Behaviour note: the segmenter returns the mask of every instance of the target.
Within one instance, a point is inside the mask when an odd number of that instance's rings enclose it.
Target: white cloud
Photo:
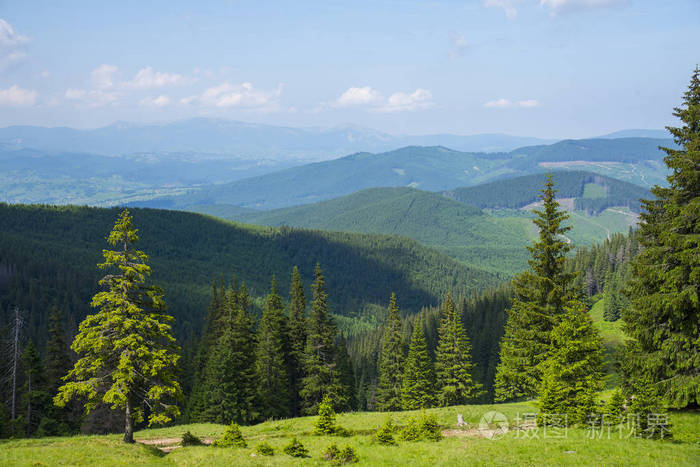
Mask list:
[[[65,91],[64,95],[66,99],[84,104],[90,107],[98,107],[108,105],[116,104],[119,96],[117,93],[100,89],[87,90],[71,88]]]
[[[24,89],[16,85],[14,85],[9,88],[0,90],[0,106],[7,106],[20,107],[33,106],[36,102],[38,95],[36,91]]]
[[[449,51],[450,58],[456,58],[462,55],[463,51],[468,47],[468,43],[464,34],[460,34],[454,31],[449,31],[448,35],[448,39],[450,44],[450,53]]]
[[[281,94],[283,86],[281,84],[273,91],[264,91],[256,89],[250,82],[245,82],[241,84],[233,84],[226,82],[216,86],[206,89],[200,96],[191,96],[181,99],[179,103],[186,105],[197,103],[204,107],[210,107],[227,108],[232,107],[263,110],[271,110],[277,107],[277,101]]]
[[[194,83],[195,79],[181,75],[181,74],[154,71],[152,67],[149,66],[140,70],[132,80],[122,83],[122,87],[126,89],[142,90],[158,88],[166,86],[174,86]]]
[[[154,107],[158,108],[166,106],[170,103],[170,97],[162,95],[155,97],[147,97],[143,99],[138,104],[143,107]]]
[[[512,19],[517,16],[517,11],[516,4],[519,3],[519,0],[484,0],[483,3],[485,7],[492,7],[499,8],[503,10],[507,18]]]
[[[434,105],[431,92],[420,88],[409,94],[401,92],[399,92],[392,94],[384,105],[376,109],[377,112],[396,112],[420,110],[428,108]]]
[[[23,48],[28,41],[28,38],[15,32],[14,28],[8,22],[1,18],[0,19],[0,67],[4,68],[4,67],[12,65],[21,61],[26,57],[26,53]]]
[[[625,2],[627,0],[540,0],[540,5],[549,8],[554,13],[569,10],[583,9],[609,6]]]
[[[484,103],[484,107],[489,108],[501,108],[499,109],[515,107],[526,108],[531,108],[538,107],[540,104],[538,100],[532,99],[521,100],[513,102],[509,100],[504,98],[494,100]]]
[[[521,107],[528,108],[537,107],[540,105],[539,101],[538,101],[534,99],[526,99],[528,100],[524,100],[518,101],[518,106]]]
[[[335,106],[340,107],[344,107],[368,105],[376,104],[382,101],[383,97],[380,93],[369,86],[363,87],[352,87],[343,92],[335,103]]]
[[[92,71],[91,74],[92,81],[97,89],[109,89],[114,87],[114,76],[117,72],[117,67],[113,65],[103,64]]]

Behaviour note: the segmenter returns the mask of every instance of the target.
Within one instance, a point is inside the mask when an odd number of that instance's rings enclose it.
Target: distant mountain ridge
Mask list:
[[[103,155],[122,155],[134,153],[156,153],[181,152],[229,154],[235,157],[310,160],[327,160],[355,152],[367,151],[380,152],[408,145],[442,145],[469,152],[487,152],[508,151],[521,146],[550,143],[556,141],[551,139],[494,134],[458,135],[445,134],[412,136],[392,135],[375,130],[352,125],[337,126],[332,128],[299,128],[251,123],[221,119],[194,118],[159,124],[139,124],[120,122],[104,127],[93,129],[76,129],[65,127],[15,126],[0,128],[0,146],[4,145],[9,149],[29,148],[48,152],[82,152]]]
[[[248,208],[267,210],[311,203],[339,197],[372,187],[412,187],[427,191],[444,191],[460,187],[477,185],[486,182],[553,170],[585,170],[645,186],[664,182],[666,174],[663,162],[664,153],[658,149],[658,145],[671,145],[673,141],[645,138],[624,138],[618,139],[568,140],[549,145],[542,145],[519,148],[507,153],[466,153],[442,147],[423,147],[413,146],[383,153],[357,153],[342,158],[299,166],[229,183],[198,188],[185,195],[169,197],[157,201],[159,207],[183,208],[195,205],[231,205]],[[157,206],[149,203],[139,203],[143,206]]]

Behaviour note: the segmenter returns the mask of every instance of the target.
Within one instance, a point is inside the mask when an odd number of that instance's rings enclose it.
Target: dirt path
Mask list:
[[[165,453],[168,453],[176,449],[181,447],[182,437],[172,437],[170,438],[164,438],[146,439],[136,440],[136,442],[142,444],[155,447]],[[212,443],[214,439],[208,438],[200,438],[204,445],[208,445]]]

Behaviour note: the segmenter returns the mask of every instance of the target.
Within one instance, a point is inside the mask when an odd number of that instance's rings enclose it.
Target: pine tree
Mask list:
[[[193,414],[193,420],[228,424],[232,422],[246,424],[258,419],[256,403],[257,389],[255,370],[255,346],[252,319],[244,306],[250,301],[245,286],[241,285],[240,291],[231,289],[226,296],[225,313],[219,321],[221,335],[215,345],[203,372],[202,385],[202,398],[204,405],[202,411]]]
[[[398,411],[402,408],[401,395],[402,379],[404,356],[404,347],[401,320],[395,294],[392,293],[382,339],[379,363],[379,381],[376,398],[376,409],[382,411]]]
[[[43,363],[40,354],[30,339],[25,348],[22,356],[25,378],[25,384],[23,390],[24,396],[24,400],[26,431],[26,436],[30,437],[34,434],[42,417],[46,413],[46,409],[51,403],[51,398],[46,388],[46,382]]]
[[[617,321],[620,317],[622,305],[619,289],[618,280],[614,275],[606,284],[605,291],[604,313],[603,314],[604,320],[612,322]]]
[[[290,365],[289,375],[293,402],[292,412],[293,416],[298,416],[301,412],[301,400],[299,396],[303,374],[303,365],[306,343],[307,328],[306,311],[306,302],[304,288],[297,266],[293,268],[290,290],[289,317],[289,339],[290,357],[289,361]]]
[[[415,321],[407,358],[404,367],[402,382],[402,408],[405,410],[412,410],[432,407],[436,405],[435,385],[436,384],[433,363],[428,353],[424,334],[422,318],[420,316]]]
[[[501,341],[500,358],[495,379],[495,400],[500,401],[535,397],[541,377],[540,363],[545,359],[550,347],[550,333],[567,306],[576,296],[573,283],[576,274],[564,271],[565,257],[572,247],[564,235],[571,227],[561,225],[570,216],[559,210],[559,204],[555,199],[555,191],[550,172],[542,192],[543,209],[534,211],[537,217],[534,221],[539,230],[539,238],[529,249],[532,259],[528,261],[531,269],[513,278],[513,286],[515,296],[509,311],[504,335]]]
[[[304,413],[313,414],[318,411],[318,406],[324,395],[330,395],[332,401],[339,399],[341,391],[338,372],[335,366],[334,344],[336,329],[328,309],[327,296],[323,274],[319,264],[317,264],[315,270],[315,280],[312,286],[313,298],[311,312],[308,319],[307,336],[304,358],[304,374],[300,394],[304,403]]]
[[[472,375],[473,365],[471,359],[471,347],[463,326],[450,295],[448,294],[442,306],[440,325],[438,330],[439,338],[436,353],[436,378],[439,404],[444,407],[454,405],[465,404],[480,395],[481,385],[473,380]]]
[[[340,412],[354,410],[357,406],[357,400],[355,391],[356,387],[356,381],[353,367],[350,356],[348,353],[346,338],[341,333],[336,341],[334,353],[335,353],[335,363],[337,370],[340,389],[339,395],[340,400],[335,403]]]
[[[50,314],[49,335],[46,348],[46,391],[52,396],[57,394],[63,376],[67,375],[71,368],[70,356],[68,352],[69,348],[67,344],[61,310],[54,305]],[[41,436],[66,435],[77,428],[76,417],[74,407],[68,407],[60,408],[50,405],[46,409],[36,433]]]
[[[67,376],[68,382],[62,386],[54,400],[57,405],[64,406],[74,397],[83,396],[87,398],[85,409],[89,412],[102,402],[125,411],[125,442],[133,443],[134,424],[144,420],[144,404],[149,406],[148,419],[149,425],[169,422],[181,413],[175,402],[183,396],[176,378],[179,348],[171,332],[172,317],[166,314],[162,290],[158,287],[145,285],[151,270],[146,263],[148,256],[133,247],[138,237],[128,210],[123,210],[108,238],[109,245],[120,247],[117,251],[103,250],[104,262],[99,265],[100,269],[117,268],[119,273],[105,275],[99,282],[109,290],[97,293],[92,299],[92,306],[99,309],[98,313],[88,316],[81,324],[71,348],[81,357]]]
[[[282,300],[277,291],[276,282],[273,277],[270,292],[267,296],[258,331],[256,355],[256,369],[260,409],[260,413],[263,419],[288,417],[291,411],[290,386],[288,375],[288,350],[286,340],[288,333]]]
[[[664,403],[671,407],[680,408],[700,404],[700,262],[700,137],[700,69],[696,67],[681,107],[675,109],[674,115],[684,124],[680,127],[667,127],[679,148],[662,148],[666,153],[665,162],[670,171],[667,188],[656,186],[651,190],[657,199],[643,202],[644,211],[641,215],[640,240],[643,250],[634,261],[628,293],[631,303],[623,313],[626,333],[632,338],[628,346],[625,372],[628,385],[633,385],[635,380],[648,380],[663,398]]]
[[[585,422],[588,415],[594,411],[596,394],[602,387],[602,348],[600,338],[583,304],[579,302],[567,309],[559,324],[551,331],[551,348],[548,358],[542,364],[542,378],[539,389],[540,419],[545,418],[547,414],[567,415],[569,424],[581,424]]]

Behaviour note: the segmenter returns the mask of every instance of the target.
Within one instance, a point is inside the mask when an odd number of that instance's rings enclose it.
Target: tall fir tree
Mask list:
[[[336,332],[336,328],[329,311],[325,282],[321,267],[317,264],[315,270],[315,279],[312,285],[313,300],[310,314],[308,318],[307,335],[304,358],[304,374],[300,394],[303,400],[303,412],[307,414],[317,414],[319,404],[325,395],[329,395],[333,402],[339,401],[341,396],[341,390],[334,352],[334,344]]]
[[[46,390],[51,396],[56,395],[61,384],[61,380],[72,368],[65,331],[63,325],[63,315],[58,307],[54,306],[49,317],[49,336],[46,347]],[[42,436],[61,435],[66,435],[78,428],[77,423],[79,419],[74,406],[61,408],[50,406],[46,407],[46,412],[42,418],[38,431]]]
[[[287,338],[288,334],[287,323],[282,300],[278,293],[275,279],[273,278],[270,291],[267,297],[258,330],[255,368],[257,377],[260,412],[262,419],[277,418],[283,418],[291,415],[291,404],[290,383],[288,375],[288,349]]]
[[[419,316],[415,321],[408,353],[405,363],[402,378],[402,407],[405,411],[432,407],[436,405],[437,401],[435,389],[436,381],[433,363],[428,353],[423,326],[422,316]]]
[[[22,355],[22,361],[24,369],[25,381],[23,392],[24,393],[23,402],[25,422],[26,436],[31,437],[36,431],[39,425],[41,418],[47,414],[46,410],[51,404],[51,397],[46,388],[46,383],[44,366],[41,357],[32,340],[29,340]]]
[[[124,442],[133,443],[134,424],[141,422],[146,414],[144,406],[148,406],[148,419],[149,425],[169,422],[181,414],[176,402],[183,397],[177,378],[177,365],[180,350],[171,332],[172,317],[166,313],[162,289],[145,283],[152,270],[147,264],[148,256],[143,252],[133,248],[138,236],[129,211],[123,210],[108,238],[108,242],[119,250],[103,250],[104,262],[98,265],[102,269],[117,269],[118,272],[104,276],[99,283],[108,289],[93,296],[92,305],[100,311],[89,316],[80,324],[79,332],[71,347],[80,356],[54,400],[57,405],[64,406],[75,397],[85,397],[87,401],[85,408],[88,413],[101,402],[124,410],[125,421]]]
[[[305,352],[307,331],[306,306],[306,301],[303,283],[297,266],[294,266],[292,274],[290,289],[289,318],[289,349],[290,347],[289,372],[292,397],[292,412],[293,416],[299,416],[301,413],[301,399],[299,395],[302,386],[303,366]]]
[[[700,153],[700,69],[696,67],[681,107],[675,108],[674,115],[684,124],[679,127],[668,127],[678,148],[662,148],[667,154],[664,160],[669,170],[668,187],[656,186],[651,190],[656,199],[644,201],[639,232],[643,250],[633,262],[631,278],[627,292],[631,303],[623,312],[626,333],[631,337],[624,367],[628,387],[635,387],[634,380],[645,380],[655,386],[654,391],[661,395],[664,403],[670,407],[681,408],[700,405],[700,270]]]
[[[356,388],[356,381],[353,366],[347,348],[347,341],[344,335],[340,334],[335,343],[335,361],[338,375],[339,391],[339,399],[336,403],[339,412],[349,411],[353,410],[357,407]]]
[[[436,383],[439,403],[442,407],[463,404],[473,400],[481,394],[481,384],[475,382],[472,376],[473,366],[471,355],[471,347],[460,317],[449,293],[442,305],[440,325],[438,332],[439,337],[436,352]]]
[[[376,408],[380,411],[399,411],[402,406],[401,397],[404,357],[404,345],[402,333],[402,325],[395,294],[391,294],[388,313],[383,333],[379,361],[379,382],[376,397]]]
[[[559,209],[559,204],[555,198],[556,193],[550,171],[541,194],[543,209],[534,211],[537,217],[534,221],[539,230],[539,239],[528,249],[532,257],[529,261],[530,269],[515,277],[513,281],[514,297],[510,308],[500,348],[500,361],[497,367],[495,381],[495,401],[502,401],[535,397],[541,377],[540,363],[545,359],[550,348],[550,334],[567,305],[571,305],[578,295],[573,284],[576,273],[565,271],[564,266],[567,254],[572,248],[564,234],[572,227],[561,225],[569,216]]]
[[[193,420],[227,424],[231,423],[248,424],[258,419],[257,404],[257,388],[254,365],[255,361],[255,344],[252,318],[245,307],[249,301],[246,289],[243,283],[239,291],[232,289],[226,294],[224,314],[219,321],[221,335],[212,350],[204,370],[201,386],[203,405],[201,411],[193,413]]]
[[[578,302],[567,309],[559,324],[552,330],[551,337],[552,347],[547,358],[542,364],[542,378],[539,388],[539,420],[548,423],[547,415],[556,414],[557,417],[565,415],[569,424],[582,424],[587,420],[587,416],[595,411],[596,394],[602,387],[603,378],[602,363],[602,347],[599,335],[583,304]]]

